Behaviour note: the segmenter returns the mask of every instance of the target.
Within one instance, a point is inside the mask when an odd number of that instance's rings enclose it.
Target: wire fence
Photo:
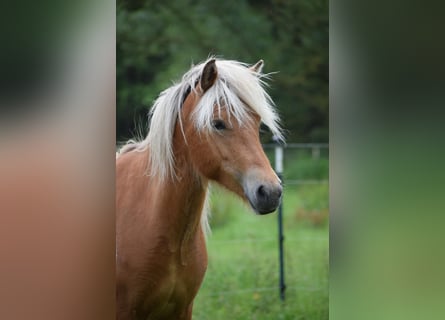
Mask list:
[[[223,245],[228,244],[246,243],[267,242],[274,242],[277,240],[276,237],[271,237],[269,238],[264,238],[244,239],[226,239],[212,240],[212,244],[214,245],[223,244]],[[296,238],[286,237],[286,242],[303,242],[309,240],[314,241],[312,240],[318,239],[323,240],[325,239],[319,238],[306,238],[302,237]]]
[[[252,294],[263,292],[278,291],[277,287],[259,287],[255,288],[248,288],[244,289],[234,290],[221,291],[204,295],[202,296],[205,297],[214,297],[232,295],[236,295],[254,293]],[[288,291],[292,290],[299,291],[310,291],[314,292],[318,291],[325,290],[325,287],[310,287],[298,285],[289,285],[291,286],[286,286],[286,290]]]

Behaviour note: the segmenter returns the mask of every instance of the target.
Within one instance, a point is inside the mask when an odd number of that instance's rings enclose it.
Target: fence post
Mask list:
[[[283,213],[282,202],[281,202],[278,209],[278,229],[279,251],[279,289],[281,302],[285,300],[285,290],[286,288],[284,276],[284,259],[283,244],[284,240],[283,229]],[[281,181],[283,180],[283,148],[279,140],[274,135],[275,147],[275,170],[277,174]]]

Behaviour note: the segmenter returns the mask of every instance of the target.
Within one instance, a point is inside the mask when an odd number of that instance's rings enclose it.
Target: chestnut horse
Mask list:
[[[279,179],[272,169],[259,141],[259,127],[262,122],[276,135],[282,137],[271,99],[264,89],[264,76],[261,72],[263,60],[251,67],[239,62],[210,58],[205,62],[192,67],[183,77],[181,82],[162,92],[152,108],[149,133],[144,141],[128,143],[117,154],[116,179],[117,215],[116,219],[117,299],[117,319],[191,319],[193,301],[202,282],[207,265],[205,234],[207,227],[207,215],[205,206],[209,181],[215,181],[249,202],[254,211],[259,214],[266,214],[275,210],[281,201],[282,187]]]

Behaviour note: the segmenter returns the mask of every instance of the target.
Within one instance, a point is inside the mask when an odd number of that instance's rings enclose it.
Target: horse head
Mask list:
[[[263,150],[259,136],[260,125],[263,121],[277,130],[276,123],[277,119],[268,100],[270,99],[261,86],[261,71],[263,64],[262,60],[250,68],[244,65],[237,65],[233,68],[221,61],[210,59],[203,67],[200,75],[192,89],[187,91],[180,111],[177,131],[182,133],[193,166],[200,175],[218,183],[235,193],[248,202],[257,214],[266,214],[274,211],[280,203],[282,192],[281,182],[271,166],[268,159]]]

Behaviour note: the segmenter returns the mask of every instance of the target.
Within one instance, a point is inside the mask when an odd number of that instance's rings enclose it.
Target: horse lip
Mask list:
[[[274,212],[278,207],[281,202],[281,197],[276,206],[264,208],[259,208],[252,202],[250,198],[246,195],[246,199],[247,198],[250,205],[256,214],[263,215],[265,215]]]
[[[279,204],[279,201],[278,204],[273,206],[266,207],[259,209],[258,208],[258,213],[262,215],[268,214],[273,212],[278,208]]]
[[[256,214],[260,214],[253,203],[247,195],[246,194],[246,198],[247,198],[250,205],[252,209],[253,209]]]

